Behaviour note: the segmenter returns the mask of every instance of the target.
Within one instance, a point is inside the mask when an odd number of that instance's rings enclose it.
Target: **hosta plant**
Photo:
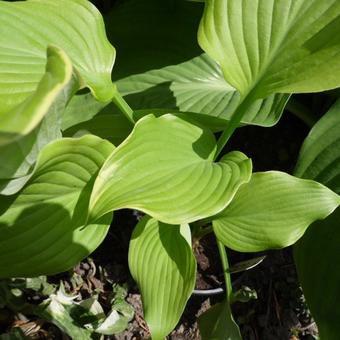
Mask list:
[[[286,247],[298,241],[314,221],[324,219],[331,229],[337,222],[335,210],[340,204],[338,178],[339,166],[330,167],[323,148],[313,141],[325,138],[331,145],[337,136],[328,133],[327,126],[334,124],[337,109],[316,128],[303,148],[295,176],[277,171],[252,173],[252,161],[240,151],[223,152],[235,129],[246,124],[272,126],[278,121],[291,94],[323,91],[340,87],[340,2],[333,0],[206,0],[204,5],[177,0],[179,23],[183,22],[181,12],[190,8],[201,16],[198,31],[198,43],[204,52],[182,63],[141,72],[120,69],[120,77],[114,73],[115,50],[107,39],[103,20],[97,9],[87,0],[29,0],[16,2],[0,1],[0,161],[0,278],[31,277],[58,273],[69,269],[96,249],[106,236],[115,211],[124,208],[134,209],[146,214],[134,229],[129,248],[129,268],[141,291],[145,318],[153,340],[162,339],[174,329],[195,286],[196,264],[192,249],[192,235],[215,234],[225,277],[225,299],[201,316],[199,322],[203,339],[242,339],[231,312],[231,304],[238,299],[238,293],[233,291],[225,246],[241,252],[255,252]],[[308,289],[307,254],[317,243],[312,232],[321,233],[315,225],[297,245],[296,258],[312,309],[321,325],[321,335],[327,340],[337,338],[337,322],[329,322],[320,311],[329,308],[315,298],[315,288]],[[138,53],[130,54],[131,63],[139,64]],[[152,0],[148,6],[157,13],[157,2]],[[328,261],[318,259],[321,271]],[[131,11],[139,4],[129,1]],[[339,282],[338,272],[334,282]]]

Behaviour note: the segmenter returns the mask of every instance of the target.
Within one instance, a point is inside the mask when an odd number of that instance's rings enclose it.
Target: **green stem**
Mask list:
[[[252,103],[253,103],[255,99],[253,93],[249,92],[241,101],[228,124],[227,127],[222,134],[217,142],[217,149],[215,157],[215,159],[218,157],[225,146],[234,132],[238,127],[244,115],[247,111]]]
[[[224,245],[216,238],[217,243],[222,265],[225,282],[226,292],[226,298],[228,303],[230,303],[233,294],[232,289],[231,279],[229,271],[229,264],[226,251]]]
[[[125,100],[121,95],[118,90],[115,84],[114,87],[114,95],[112,99],[113,102],[126,117],[132,124],[136,124],[135,123],[133,116],[133,111],[126,101]]]

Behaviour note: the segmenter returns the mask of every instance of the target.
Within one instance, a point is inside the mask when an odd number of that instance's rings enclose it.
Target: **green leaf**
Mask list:
[[[83,328],[76,323],[63,304],[58,300],[56,295],[52,295],[51,298],[45,301],[34,309],[34,313],[40,317],[54,324],[73,339],[77,339],[92,340],[91,331]]]
[[[188,223],[218,213],[230,202],[240,185],[248,181],[251,175],[251,161],[243,154],[239,152],[228,153],[218,164],[213,162],[216,150],[215,138],[211,132],[173,115],[168,114],[157,118],[151,114],[138,121],[129,137],[112,153],[103,166],[96,180],[90,202],[90,219],[94,220],[108,212],[123,208],[132,208],[140,210],[165,223],[174,224]]]
[[[113,149],[112,144],[94,136],[86,136],[79,139],[64,139],[53,142],[44,148],[39,157],[35,173],[23,190],[14,197],[0,197],[0,235],[0,277],[29,277],[60,272],[70,268],[93,251],[101,242],[106,234],[111,220],[111,216],[105,216],[95,224],[85,226],[88,203],[94,180],[100,168]]]
[[[340,327],[339,323],[340,317],[340,293],[339,289],[340,279],[340,254],[339,250],[340,238],[340,207],[335,212],[326,219],[315,223],[309,227],[306,233],[303,237],[294,247],[294,256],[297,267],[298,275],[308,305],[317,324],[321,340],[338,340],[340,332]]]
[[[54,47],[49,47],[47,51],[47,61],[45,73],[38,84],[36,89],[33,94],[20,104],[7,112],[0,112],[0,147],[23,137],[31,132],[42,120],[48,111],[51,105],[65,88],[71,80],[72,76],[72,65],[69,59],[63,51]]]
[[[340,193],[340,116],[340,100],[338,100],[327,113],[312,129],[303,144],[295,170],[295,175],[299,177],[309,178],[322,183],[336,192]]]
[[[121,79],[116,82],[118,88],[120,92],[134,109],[142,109],[146,107],[156,108],[173,109],[185,112],[190,112],[193,119],[197,119],[197,114],[202,114],[223,119],[223,125],[219,128],[223,130],[237,107],[240,101],[239,93],[225,81],[221,69],[218,64],[205,54],[177,65],[169,66],[159,69]],[[241,123],[265,126],[271,126],[275,124],[281,116],[284,107],[288,99],[289,95],[277,94],[279,95],[273,95],[264,100],[257,100],[249,109],[246,113]]]
[[[71,59],[85,86],[89,87],[96,98],[101,101],[106,101],[112,99],[113,91],[111,84],[111,72],[115,56],[115,51],[106,38],[105,29],[101,15],[89,1],[83,0],[29,0],[12,2],[0,1],[0,21],[4,28],[0,37],[0,113],[9,111],[24,100],[35,91],[37,85],[43,74],[46,61],[45,51],[48,45],[53,44],[63,49]]]
[[[100,114],[85,122],[83,122],[73,126],[65,131],[63,132],[64,136],[77,136],[87,134],[93,134],[97,136],[108,140],[115,145],[119,145],[130,134],[133,127],[131,123],[125,116],[120,113],[115,113],[111,114]]]
[[[171,332],[181,317],[187,301],[193,291],[196,279],[196,263],[195,258],[192,252],[191,246],[181,234],[180,229],[187,229],[181,233],[187,234],[190,230],[188,225],[177,226],[173,225],[168,225],[161,223],[156,220],[146,216],[139,222],[134,231],[130,242],[129,253],[129,267],[132,275],[141,290],[145,319],[149,327],[153,340],[163,340],[166,335]]]
[[[252,92],[252,98],[264,98],[274,93],[290,93],[315,92],[340,87],[340,37],[338,33],[340,29],[340,2],[335,0],[255,0],[251,1],[243,0],[207,0],[205,4],[204,14],[200,25],[198,37],[200,45],[209,55],[221,65],[226,80],[241,93],[243,97]]]
[[[238,326],[234,320],[228,302],[224,301],[215,305],[199,317],[198,322],[202,340],[242,340],[241,334]]]
[[[326,219],[312,225],[301,240],[294,247],[295,260],[299,277],[307,303],[317,324],[321,339],[332,340],[337,340],[340,333],[339,321],[340,317],[340,309],[334,306],[340,305],[340,254],[339,250],[340,238],[340,207]],[[340,187],[339,183],[340,177],[340,101],[337,101],[325,116],[321,118],[308,135],[301,149],[295,172],[297,176],[317,180],[336,192],[340,195]]]
[[[62,123],[62,130],[66,130],[80,123],[88,121],[98,114],[108,103],[106,102],[100,102],[96,100],[91,93],[81,95],[77,95],[72,98],[70,102],[67,106],[63,114]]]
[[[134,0],[127,0],[116,2],[111,12],[105,18],[109,37],[119,52],[117,56],[117,62],[112,77],[116,80],[133,74],[146,72],[151,69],[158,68],[179,63],[199,55],[202,51],[199,47],[197,41],[197,31],[203,10],[203,6],[199,4],[195,4],[180,0],[150,0],[146,1]],[[138,59],[136,63],[136,55]]]
[[[54,47],[49,47],[47,51],[47,59],[46,70],[34,93],[27,98],[20,104],[9,111],[0,113],[0,159],[2,166],[0,169],[0,194],[12,194],[20,190],[30,177],[37,157],[41,149],[50,142],[61,137],[61,113],[72,93],[77,85],[75,80],[72,76],[72,66],[70,60],[62,50]]]
[[[303,180],[281,172],[272,171],[260,173],[254,173],[250,181],[241,187],[228,207],[213,219],[213,229],[219,240],[225,245],[235,250],[243,252],[254,252],[277,248],[282,248],[293,244],[302,236],[309,225],[316,220],[325,218],[335,210],[340,204],[340,197],[329,189],[318,183],[310,180]]]

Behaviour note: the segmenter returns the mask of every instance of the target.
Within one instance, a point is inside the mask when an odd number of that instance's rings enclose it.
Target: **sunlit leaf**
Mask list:
[[[0,38],[0,113],[9,111],[24,100],[35,91],[37,85],[43,74],[46,61],[46,46],[53,44],[64,50],[71,60],[82,80],[84,86],[88,86],[99,100],[103,101],[112,99],[111,72],[115,56],[115,51],[106,38],[104,24],[100,13],[89,1],[83,0],[30,0],[12,2],[0,1],[0,20],[2,27]]]
[[[192,124],[184,119],[169,114],[156,118],[151,114],[139,120],[130,136],[115,150],[107,160],[100,171],[95,183],[90,203],[90,220],[94,220],[107,212],[123,208],[131,208],[138,209],[165,223],[176,224],[188,223],[215,214],[220,211],[230,202],[240,185],[248,181],[251,174],[251,161],[243,154],[239,152],[228,153],[218,164],[213,162],[216,149],[216,144],[213,134],[208,130]]]
[[[247,252],[254,252],[269,249],[286,247],[296,242],[304,233],[309,225],[315,221],[326,217],[334,211],[340,204],[340,196],[318,183],[310,180],[303,180],[282,172],[273,171],[269,172],[254,173],[250,181],[241,187],[228,207],[220,214],[215,217],[213,221],[214,231],[220,241],[227,246],[238,251]]]
[[[145,319],[149,327],[153,340],[163,340],[166,335],[175,327],[181,316],[187,301],[193,291],[196,279],[196,262],[191,247],[187,240],[182,235],[180,229],[188,229],[184,233],[190,232],[189,226],[185,225],[179,226],[163,224],[149,217],[145,217],[139,223],[133,233],[129,249],[129,268],[141,291]]]
[[[340,87],[340,37],[338,33],[340,29],[340,2],[335,0],[208,0],[205,3],[205,10],[200,26],[198,37],[201,47],[215,60],[221,65],[226,80],[244,96],[251,94],[252,98],[264,98],[273,93],[315,92]]]

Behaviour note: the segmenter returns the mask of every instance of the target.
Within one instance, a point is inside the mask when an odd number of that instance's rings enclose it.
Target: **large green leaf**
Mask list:
[[[26,186],[16,197],[0,197],[0,277],[37,276],[43,274],[50,274],[67,270],[89,254],[97,247],[106,235],[110,221],[110,215],[98,220],[96,224],[85,226],[88,203],[94,180],[100,168],[113,149],[112,144],[94,136],[85,136],[80,139],[64,139],[53,142],[42,150],[39,157],[35,173]]]
[[[340,289],[339,291],[340,280],[340,207],[335,212],[326,219],[315,223],[309,227],[306,233],[303,237],[294,247],[294,256],[297,267],[298,275],[308,305],[317,324],[321,340],[339,340],[340,328],[339,322],[340,318]]]
[[[335,210],[340,204],[340,196],[318,183],[310,180],[303,180],[281,172],[272,171],[260,173],[254,173],[250,181],[241,187],[228,207],[213,219],[213,229],[219,240],[228,247],[243,252],[253,252],[276,248],[282,248],[293,244],[302,236],[309,225],[316,220],[325,218]]]
[[[149,70],[179,63],[199,55],[202,51],[199,47],[197,41],[197,31],[199,23],[203,10],[202,5],[191,3],[181,0],[150,0],[146,1],[134,0],[125,0],[116,2],[111,13],[105,17],[109,37],[119,52],[117,55],[117,62],[112,76],[114,80],[134,74],[144,72]]]
[[[338,100],[329,111],[314,127],[311,131],[303,144],[295,170],[295,175],[299,177],[308,178],[315,180],[327,186],[336,192],[340,193],[340,112],[340,100]]]
[[[146,216],[139,223],[133,233],[129,249],[129,268],[141,291],[144,310],[145,319],[149,327],[153,340],[163,340],[168,333],[175,327],[181,316],[187,301],[193,291],[196,279],[196,262],[191,247],[186,238],[182,234],[190,234],[190,229],[188,225],[179,226],[163,224],[154,219]]]
[[[271,94],[277,93],[315,92],[340,87],[340,37],[338,33],[340,29],[340,1],[334,0],[207,0],[199,31],[199,42],[202,48],[215,60],[221,65],[226,80],[244,96],[250,93],[252,98],[264,98]]]
[[[177,65],[170,66],[157,70],[150,71],[118,80],[116,84],[120,92],[125,96],[129,104],[135,109],[142,109],[147,107],[154,108],[159,108],[176,109],[183,112],[192,112],[191,117],[195,119],[195,113],[199,113],[228,120],[229,120],[240,102],[240,97],[238,92],[225,81],[221,69],[218,64],[211,59],[208,55],[204,54],[198,57]],[[273,126],[279,119],[289,96],[290,95],[279,94],[271,96],[264,100],[257,100],[248,110],[243,118],[241,123],[265,126]],[[228,122],[224,122],[223,130]]]
[[[239,152],[228,153],[218,164],[213,162],[216,150],[216,143],[213,134],[208,130],[192,124],[185,120],[175,116],[168,114],[157,118],[153,115],[149,115],[138,121],[129,137],[112,153],[103,166],[95,182],[89,209],[92,221],[108,212],[123,208],[131,208],[138,209],[165,223],[174,224],[188,223],[218,213],[230,202],[240,185],[248,181],[251,175],[251,161],[243,154]]]
[[[77,86],[77,82],[72,76],[72,66],[70,61],[64,52],[59,49],[54,47],[50,47],[47,52],[47,59],[46,70],[34,93],[28,97],[20,104],[9,111],[0,113],[0,161],[2,165],[0,169],[0,194],[12,194],[19,190],[28,180],[32,172],[37,157],[41,149],[51,141],[61,137],[61,114],[68,100]]]
[[[44,72],[44,68],[46,61],[46,49],[48,45],[53,44],[63,49],[71,59],[85,86],[89,87],[98,100],[104,101],[112,99],[113,91],[111,84],[111,70],[114,62],[115,52],[113,48],[107,40],[101,15],[89,1],[83,0],[29,0],[13,2],[0,1],[0,20],[2,27],[0,38],[0,113],[9,111],[33,93]]]
[[[203,314],[199,318],[198,322],[202,340],[242,340],[241,334],[238,326],[234,320],[231,311],[228,301],[223,301],[223,302],[216,304]]]
[[[306,299],[319,330],[321,339],[330,340],[338,340],[340,332],[340,311],[338,307],[340,303],[340,247],[340,207],[333,214],[323,221],[318,222],[312,225],[301,240],[294,246],[294,251],[298,274]],[[340,103],[339,100],[329,111],[313,128],[303,144],[295,172],[297,176],[314,179],[324,184],[340,194]]]

